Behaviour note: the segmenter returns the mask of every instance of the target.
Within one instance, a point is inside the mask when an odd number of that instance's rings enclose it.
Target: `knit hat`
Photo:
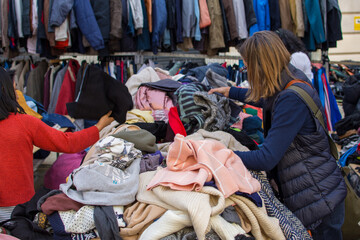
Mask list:
[[[158,149],[156,143],[156,137],[152,134],[146,130],[142,129],[141,129],[137,131],[126,131],[115,133],[117,134],[112,135],[113,137],[120,138],[133,143],[135,148],[145,152],[155,153]]]

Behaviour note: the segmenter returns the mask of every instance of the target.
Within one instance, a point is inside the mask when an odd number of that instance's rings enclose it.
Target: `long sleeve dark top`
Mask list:
[[[315,122],[310,111],[303,101],[294,93],[290,92],[281,95],[278,99],[274,107],[272,118],[272,124],[260,150],[244,152],[236,151],[235,152],[242,160],[244,164],[248,169],[260,171],[268,171],[274,168],[282,158],[297,134],[304,135],[312,133],[316,130]],[[243,102],[248,103],[245,99],[248,89],[232,87],[229,93],[230,98]],[[263,103],[263,100],[258,103],[249,103],[255,106],[262,107]]]

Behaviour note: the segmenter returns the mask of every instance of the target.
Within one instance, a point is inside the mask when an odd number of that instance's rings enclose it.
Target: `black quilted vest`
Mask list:
[[[316,132],[309,135],[297,135],[286,152],[284,156],[277,166],[277,174],[282,192],[284,203],[301,221],[307,229],[314,229],[321,223],[321,219],[328,215],[345,199],[347,192],[345,183],[335,159],[332,157],[326,133],[317,119],[314,117],[316,125]],[[326,120],[321,102],[316,91],[305,84],[299,83],[293,84],[301,87],[312,97],[317,105],[322,111],[324,119]],[[277,94],[272,102],[276,105],[276,100],[279,96],[287,91],[291,91],[297,94],[296,92],[290,89],[286,89]],[[282,75],[284,84],[292,80],[291,76],[286,77]],[[299,74],[295,71],[295,77],[303,79]],[[290,70],[294,73],[292,65]]]

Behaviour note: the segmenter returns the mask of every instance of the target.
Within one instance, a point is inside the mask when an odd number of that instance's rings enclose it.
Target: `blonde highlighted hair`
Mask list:
[[[247,65],[248,79],[251,88],[247,97],[248,101],[258,102],[262,98],[267,98],[273,96],[275,92],[281,90],[281,72],[285,69],[290,76],[292,75],[287,66],[290,61],[290,54],[277,34],[270,31],[261,31],[256,33],[245,41],[242,45],[239,50],[242,57],[245,61]]]

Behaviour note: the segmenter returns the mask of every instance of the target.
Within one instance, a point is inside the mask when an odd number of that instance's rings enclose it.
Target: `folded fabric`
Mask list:
[[[98,141],[95,145],[98,149],[100,153],[97,161],[111,164],[109,165],[123,170],[129,166],[135,159],[143,157],[141,151],[135,148],[133,143],[124,140],[120,138],[116,138],[112,136],[108,136]]]
[[[155,176],[148,185],[147,190],[151,189],[159,185],[167,186],[175,190],[194,190],[198,191],[203,187],[204,183],[214,178],[216,184],[218,188],[226,198],[238,191],[252,194],[260,190],[260,184],[257,180],[253,178],[240,159],[233,151],[227,148],[221,142],[212,140],[203,140],[197,141],[184,139],[184,136],[177,134],[173,142],[170,146],[167,158],[167,167],[158,171]]]
[[[82,160],[86,154],[85,150],[80,152],[73,154],[67,154],[65,153],[59,156],[49,169],[45,174],[44,179],[44,185],[46,188],[53,189],[59,189],[59,185],[66,182],[67,177],[72,171],[80,166]]]
[[[196,140],[194,141],[200,140],[211,139],[219,141],[223,144],[229,149],[235,151],[249,151],[249,149],[238,141],[235,137],[228,133],[223,131],[216,131],[212,132],[204,130],[205,129],[201,129],[197,131],[197,132],[187,136],[186,137],[185,139],[192,140]]]
[[[135,148],[145,152],[153,153],[157,151],[158,149],[156,143],[156,137],[148,131],[143,129],[141,129],[137,131],[122,131],[112,135],[112,136],[116,138],[120,138],[129,142],[134,143]]]
[[[120,232],[120,236],[125,239],[138,239],[143,231],[152,223],[166,212],[166,209],[154,205],[138,202],[134,202],[136,203],[127,208],[124,212],[124,219],[128,225],[124,228],[121,228]]]
[[[56,195],[48,197],[41,206],[41,210],[47,215],[51,215],[53,212],[58,211],[64,211],[73,210],[78,211],[84,204],[75,201],[71,199],[63,193],[61,193]]]
[[[60,211],[58,212],[61,219],[64,225],[65,231],[71,233],[85,233],[94,229],[95,228],[94,215],[94,206],[90,206],[86,205],[82,207],[77,211],[72,210],[66,211]]]
[[[163,160],[163,156],[162,156],[160,151],[158,151],[152,154],[147,154],[142,157],[140,164],[140,173],[142,173],[148,171],[155,171],[160,164],[161,164]]]
[[[165,237],[182,229],[188,227],[192,225],[189,215],[184,212],[180,211],[168,210],[162,217],[152,224],[144,231],[140,237],[140,240],[144,240],[159,239]],[[233,239],[239,234],[244,234],[244,231],[239,225],[226,222],[221,216],[217,215],[210,218],[210,223],[206,232],[210,232],[210,227],[214,230],[221,239]],[[205,234],[200,235],[196,232],[197,239],[201,240],[205,240]]]
[[[267,214],[265,207],[261,208],[257,207],[253,202],[246,198],[241,196],[232,195],[229,199],[232,200],[236,204],[235,209],[239,208],[238,211],[242,211],[246,216],[249,220],[251,224],[251,232],[254,237],[259,240],[264,239],[286,239],[280,227],[278,218],[270,217]]]
[[[127,112],[126,117],[126,122],[127,124],[131,124],[137,122],[147,122],[149,123],[154,122],[154,118],[151,111],[147,111],[138,109],[132,109],[132,110]]]
[[[205,77],[206,75],[206,80],[207,80],[209,84],[212,88],[227,87],[227,81],[226,77],[224,77],[220,75],[215,72],[210,68],[206,71]]]
[[[55,113],[51,114],[44,113],[42,114],[43,118],[42,121],[43,121],[49,125],[49,126],[53,126],[53,125],[57,124],[62,128],[70,128],[75,129],[75,127],[73,123],[65,116],[58,114]]]
[[[134,125],[123,124],[119,126],[113,124],[118,122],[114,121],[111,124],[111,126],[107,126],[110,128],[105,128],[101,131],[100,132],[100,139],[102,139],[106,137],[121,131],[136,131],[140,129],[140,128]],[[83,164],[81,165],[89,165],[93,163],[97,160],[98,160],[98,155],[100,154],[94,144],[90,149],[86,155],[83,161]]]
[[[82,167],[73,171],[73,173],[69,175],[68,182],[60,185],[60,189],[70,198],[78,202],[89,205],[103,205],[107,206],[114,205],[126,205],[131,203],[135,200],[135,196],[137,192],[139,180],[140,162],[140,158],[138,158],[127,168],[125,170],[121,170],[115,167],[110,166],[110,165],[98,162]]]
[[[100,236],[100,239],[107,240],[122,240],[119,234],[119,227],[116,215],[115,216],[114,210],[112,206],[96,206],[94,210],[94,220],[96,227],[97,230]]]
[[[180,210],[187,213],[191,220],[192,225],[197,233],[198,238],[202,238],[204,236],[209,225],[210,217],[221,213],[225,207],[225,199],[223,194],[218,190],[212,187],[203,187],[200,192],[190,191],[178,191],[172,190],[167,187],[159,186],[154,188],[150,191],[146,191],[146,186],[151,178],[154,176],[155,172],[147,172],[140,174],[140,182],[137,197],[137,201],[145,203],[152,204],[171,210]]]

